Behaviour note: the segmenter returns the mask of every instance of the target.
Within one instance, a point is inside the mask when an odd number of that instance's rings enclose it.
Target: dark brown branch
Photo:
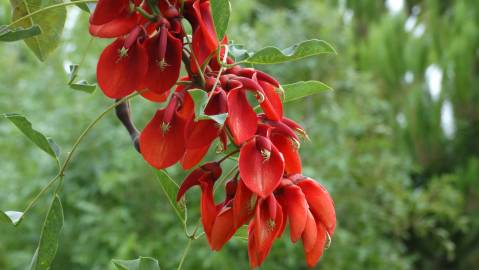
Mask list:
[[[116,116],[127,130],[131,138],[133,144],[135,148],[138,152],[140,152],[139,143],[139,132],[132,120],[131,115],[130,105],[129,101],[126,101],[117,106],[115,110],[116,110]],[[118,99],[117,102],[119,101]]]

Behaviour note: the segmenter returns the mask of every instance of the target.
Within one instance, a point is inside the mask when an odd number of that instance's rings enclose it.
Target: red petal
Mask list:
[[[196,185],[200,185],[200,178],[204,177],[205,176],[205,172],[199,168],[189,174],[182,183],[178,191],[176,200],[179,201],[190,188]]]
[[[289,220],[290,226],[290,231],[291,241],[294,243],[300,239],[305,228],[307,222],[309,209],[308,208],[307,202],[303,193],[299,187],[294,185],[290,185],[283,188],[279,195],[276,195],[278,201],[281,205],[283,210],[286,214]]]
[[[207,145],[201,148],[191,149],[186,149],[186,150],[180,162],[181,165],[184,170],[188,170],[192,168],[198,164],[204,157],[208,152],[209,149],[211,145]]]
[[[219,126],[215,121],[211,120],[199,120],[197,123],[193,118],[187,123],[184,136],[185,136],[186,148],[198,148],[203,147],[210,144],[218,137],[219,133]]]
[[[213,183],[202,183],[201,188],[202,188],[201,201],[201,218],[203,226],[204,231],[207,237],[209,243],[211,243],[211,234],[214,223],[218,212],[213,198]]]
[[[144,87],[154,92],[161,94],[169,90],[173,87],[178,80],[180,74],[182,54],[182,49],[183,45],[180,39],[178,39],[168,32],[165,59],[160,59],[159,53],[159,35],[152,39],[148,40],[146,47],[149,55],[149,65],[148,70],[144,84]],[[163,62],[166,66],[161,66]]]
[[[277,202],[273,196],[271,200],[261,200],[258,204],[254,221],[253,229],[250,233],[250,237],[249,241],[255,240],[251,247],[250,262],[250,266],[255,267],[261,265],[270,252],[273,242],[277,237],[282,226],[283,216],[281,206]],[[269,215],[271,207],[276,207],[276,216],[274,217]],[[251,237],[252,233],[254,237]]]
[[[136,43],[128,49],[127,56],[121,57],[119,52],[123,47],[124,43],[124,39],[120,38],[105,48],[99,60],[97,67],[97,77],[98,83],[106,96],[117,99],[122,98],[130,94],[134,91],[138,89],[146,73],[147,55],[142,45]]]
[[[115,19],[107,23],[99,25],[90,24],[89,31],[92,36],[104,38],[114,38],[119,37],[125,35],[129,33],[137,26],[138,22],[138,16],[132,15],[127,17]]]
[[[336,217],[335,213],[334,204],[327,190],[314,180],[308,178],[298,182],[297,185],[300,186],[308,202],[310,208],[313,214],[325,227],[328,232],[331,236],[333,235],[336,223]]]
[[[229,239],[233,236],[237,229],[234,225],[233,216],[233,212],[231,208],[224,210],[217,216],[211,231],[210,244],[212,250],[219,251]]]
[[[109,22],[113,20],[129,14],[130,7],[129,6],[129,0],[100,0],[97,4],[93,13],[90,18],[90,23],[96,25],[101,25]]]
[[[251,140],[241,147],[239,159],[239,167],[240,175],[243,181],[248,188],[263,198],[270,196],[275,189],[280,183],[284,168],[284,162],[282,157],[278,150],[272,144],[269,158],[264,158],[261,152],[256,145],[256,140]]]
[[[272,133],[270,138],[273,143],[283,155],[285,162],[285,170],[287,174],[297,174],[301,173],[302,169],[302,163],[300,158],[298,146],[293,140],[293,139],[288,136],[278,133]]]
[[[263,90],[262,94],[264,95],[264,101],[260,105],[265,114],[268,118],[268,119],[277,121],[282,119],[283,115],[283,108],[280,96],[278,94],[275,90],[275,87],[272,85],[263,81],[258,81]],[[253,78],[256,80],[256,73]]]
[[[304,229],[304,231],[302,235],[302,238],[304,249],[307,252],[311,251],[314,247],[317,239],[317,225],[315,220],[313,216],[309,210],[307,213],[307,220],[306,225]]]
[[[242,180],[240,180],[237,187],[236,192],[233,203],[234,226],[238,228],[244,224],[252,217],[257,201],[257,199],[253,192],[248,189],[245,185]]]
[[[169,125],[169,129],[165,132],[162,126],[164,127],[163,118],[164,110],[159,110],[140,135],[140,151],[144,158],[149,164],[158,169],[162,169],[170,166],[176,163],[183,155],[185,151],[184,142],[184,121],[182,118],[175,115]]]
[[[169,92],[165,92],[162,94],[158,94],[151,91],[147,91],[140,94],[146,99],[153,102],[162,103],[166,101],[169,95]]]
[[[326,233],[327,233],[323,225],[319,222],[317,224],[317,238],[313,248],[309,251],[305,251],[306,259],[308,267],[313,268],[317,263],[321,257],[324,251],[326,243],[327,237]]]
[[[253,137],[256,132],[257,128],[257,118],[256,114],[247,99],[244,91],[238,89],[234,89],[229,92],[228,97],[228,108],[229,114],[227,120],[227,124],[231,132],[235,142],[235,144],[239,145],[249,139]]]

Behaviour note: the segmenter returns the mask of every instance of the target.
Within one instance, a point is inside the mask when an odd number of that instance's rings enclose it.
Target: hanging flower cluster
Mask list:
[[[302,175],[302,166],[299,154],[300,137],[307,137],[304,129],[297,123],[283,115],[282,88],[278,81],[260,70],[238,66],[228,55],[227,37],[218,42],[209,0],[187,0],[183,1],[163,0],[100,0],[90,19],[90,31],[93,36],[117,39],[103,50],[97,68],[98,83],[106,96],[116,99],[123,98],[139,90],[145,98],[154,102],[168,102],[165,108],[158,110],[139,136],[139,149],[144,159],[155,168],[164,169],[179,162],[185,170],[196,167],[205,156],[215,140],[219,139],[221,151],[224,155],[221,159],[201,165],[192,171],[183,182],[176,197],[179,201],[192,186],[199,186],[201,190],[201,213],[203,228],[212,250],[220,250],[241,226],[248,225],[248,248],[251,268],[260,266],[267,256],[275,239],[280,237],[288,224],[292,243],[302,240],[308,266],[312,267],[317,263],[334,232],[336,219],[332,200],[327,191],[315,181]],[[237,171],[225,185],[225,200],[219,203],[214,201],[214,185],[222,175],[222,162],[239,153]],[[192,89],[204,91],[208,98],[200,116],[191,94]],[[188,21],[192,30],[191,41],[185,30],[182,23],[183,18]],[[263,113],[256,113],[253,103],[258,103]],[[226,121],[220,122],[214,118],[220,115],[226,115]],[[179,79],[182,65],[188,73]],[[256,102],[247,97],[254,97]]]

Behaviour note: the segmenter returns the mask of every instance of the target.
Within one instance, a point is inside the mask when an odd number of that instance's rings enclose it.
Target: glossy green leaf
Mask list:
[[[16,225],[19,221],[23,215],[23,212],[11,211],[6,211],[4,212],[0,211],[0,222],[9,224]]]
[[[42,230],[38,247],[34,255],[29,270],[45,270],[49,269],[55,257],[58,247],[58,243],[64,220],[63,211],[60,199],[56,194],[46,216],[46,218]]]
[[[195,115],[197,119],[201,116],[204,115],[204,111],[206,107],[208,100],[208,93],[203,90],[199,89],[193,89],[188,91],[193,100],[195,109]]]
[[[29,38],[42,34],[42,31],[39,25],[33,25],[31,26],[26,28],[22,27],[18,27],[13,29],[9,28],[6,26],[0,26],[0,41],[3,42],[12,42]]]
[[[245,60],[251,56],[253,54],[247,50],[243,45],[236,44],[232,44],[227,47],[229,48],[228,52],[231,57],[233,57],[234,61],[237,62]]]
[[[9,120],[27,137],[36,145],[45,152],[54,158],[57,159],[60,153],[58,145],[51,139],[46,137],[42,134],[34,129],[33,129],[32,125],[24,116],[13,113],[2,115]]]
[[[290,102],[296,100],[312,95],[322,93],[333,89],[325,84],[321,82],[317,81],[301,81],[299,82],[282,86],[285,92],[285,98],[284,103]]]
[[[28,28],[38,24],[41,28],[43,33],[44,34],[25,39],[25,43],[34,53],[40,61],[45,61],[47,58],[59,44],[66,18],[66,7],[59,7],[40,13],[14,24],[14,27],[21,27]],[[33,12],[51,5],[62,3],[62,0],[10,0],[13,11],[12,20],[14,21],[32,13]]]
[[[208,93],[200,89],[193,89],[188,91],[193,100],[195,108],[195,119],[196,121],[201,120],[205,120],[209,119],[214,121],[218,123],[220,125],[224,125],[225,122],[228,115],[226,112],[226,114],[212,115],[205,115],[204,111],[207,105],[208,99]]]
[[[176,182],[170,177],[166,171],[162,170],[154,170],[155,173],[160,183],[161,187],[169,202],[172,207],[183,225],[186,223],[186,211],[185,206],[180,204],[184,201],[176,202],[176,198],[179,188]]]
[[[96,88],[96,84],[92,84],[84,80],[82,80],[80,81],[75,83],[71,83],[70,86],[73,90],[75,90],[85,92],[91,94],[95,92]]]
[[[226,113],[222,114],[214,115],[203,115],[199,117],[199,120],[212,120],[216,122],[217,123],[222,126],[225,122],[228,116],[228,114]]]
[[[321,40],[313,39],[296,44],[288,48],[281,50],[275,47],[268,47],[264,48],[257,52],[256,52],[249,57],[244,62],[252,64],[276,64],[291,61],[293,61],[321,54],[336,54],[335,50],[330,44],[325,41]]]
[[[112,260],[112,261],[115,266],[117,270],[160,270],[160,267],[158,262],[156,259],[148,257],[140,257],[139,259],[133,260]]]
[[[217,34],[217,38],[221,41],[225,35],[228,27],[231,11],[231,5],[229,0],[210,0],[210,3],[212,12],[213,20],[215,25],[215,29]]]
[[[88,13],[91,13],[91,10],[89,4],[85,3],[78,3],[75,5],[84,11]]]

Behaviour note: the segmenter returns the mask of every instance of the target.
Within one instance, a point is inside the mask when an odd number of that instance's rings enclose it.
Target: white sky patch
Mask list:
[[[404,128],[404,126],[405,128],[407,123],[405,115],[403,113],[399,113],[398,115],[397,113],[396,120],[400,127]]]
[[[426,28],[424,24],[420,24],[416,26],[413,31],[413,36],[419,38],[417,37],[421,37],[425,32]]]
[[[414,73],[410,71],[407,71],[404,76],[404,82],[408,84],[412,84],[414,81]]]
[[[64,32],[67,37],[71,37],[71,33],[76,23],[81,11],[79,8],[70,8],[72,9],[68,9],[67,19],[66,20]]]
[[[387,0],[386,3],[386,7],[388,8],[389,12],[393,14],[397,14],[397,13],[401,12],[404,7],[404,0]]]
[[[443,104],[441,108],[441,127],[446,137],[450,139],[453,138],[456,130],[453,108],[452,103],[448,100],[446,100]]]
[[[428,88],[429,93],[430,93],[433,100],[436,101],[439,99],[442,87],[443,72],[441,68],[437,65],[436,64],[432,64],[426,69],[425,76],[426,81]]]

